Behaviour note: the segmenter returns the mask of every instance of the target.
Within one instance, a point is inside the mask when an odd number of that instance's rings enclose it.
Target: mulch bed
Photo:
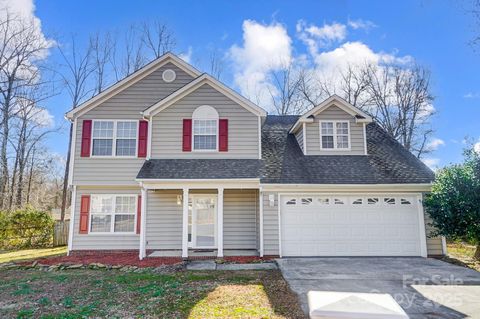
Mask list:
[[[94,263],[98,263],[106,265],[129,266],[135,266],[140,268],[149,267],[155,267],[169,265],[181,264],[184,260],[179,257],[148,257],[142,260],[139,260],[137,252],[126,252],[124,253],[100,254],[83,254],[67,256],[63,256],[40,258],[36,260],[39,264],[47,265],[68,264],[82,264],[86,265]],[[262,258],[257,256],[230,256],[222,258],[223,262],[244,264],[251,263],[257,263],[274,260],[274,257],[266,257]],[[32,261],[18,262],[18,264],[26,266],[27,265],[32,264]]]
[[[38,263],[46,265],[67,264],[83,264],[85,265],[94,263],[98,263],[106,265],[132,266],[141,267],[156,267],[166,265],[173,265],[182,263],[183,259],[176,257],[149,257],[139,261],[138,253],[118,253],[114,254],[97,255],[99,254],[72,256],[63,256],[37,259]],[[30,261],[28,262],[18,263],[22,265],[27,265],[33,263]]]

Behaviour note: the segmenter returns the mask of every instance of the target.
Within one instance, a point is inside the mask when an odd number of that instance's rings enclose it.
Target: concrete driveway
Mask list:
[[[480,318],[480,273],[473,270],[454,265],[434,259],[416,258],[354,258],[285,258],[277,260],[280,270],[292,289],[298,294],[304,311],[308,313],[307,294],[309,290],[326,291],[377,293],[388,293],[397,301],[411,318]]]

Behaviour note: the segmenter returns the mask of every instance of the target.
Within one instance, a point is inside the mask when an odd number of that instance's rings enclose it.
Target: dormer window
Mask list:
[[[349,121],[320,121],[320,137],[321,149],[346,150],[350,149],[350,138]]]
[[[218,121],[219,117],[217,111],[211,106],[204,105],[199,107],[194,111],[192,117],[193,123],[193,132],[192,136],[193,142],[193,151],[216,151],[218,148],[217,142],[218,140]]]

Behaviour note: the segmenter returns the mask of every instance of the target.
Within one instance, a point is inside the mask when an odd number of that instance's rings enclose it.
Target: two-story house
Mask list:
[[[268,116],[265,111],[209,75],[202,73],[169,52],[66,114],[74,126],[69,183],[72,189],[71,224],[68,249],[70,253],[90,251],[137,251],[141,259],[151,256],[182,257],[244,255],[272,256],[423,256],[444,254],[442,238],[428,238],[428,221],[422,206],[422,194],[430,190],[434,173],[371,120],[368,115],[335,95],[304,114],[296,116]]]

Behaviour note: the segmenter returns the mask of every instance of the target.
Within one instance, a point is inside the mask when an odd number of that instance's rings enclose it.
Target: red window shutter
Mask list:
[[[138,157],[145,157],[147,156],[147,152],[148,132],[148,121],[142,120],[139,121],[138,143]]]
[[[182,150],[185,152],[190,152],[192,148],[192,120],[190,119],[183,119],[183,145]]]
[[[136,229],[136,233],[139,234],[140,234],[141,220],[141,214],[142,196],[140,195],[138,195],[137,202],[137,216]]]
[[[90,157],[91,139],[92,124],[92,120],[83,120],[82,130],[81,151],[81,157]]]
[[[219,151],[225,152],[228,151],[228,119],[220,119],[219,122]]]
[[[80,212],[79,233],[82,234],[87,234],[88,232],[89,217],[90,203],[90,195],[82,195],[81,197]]]

